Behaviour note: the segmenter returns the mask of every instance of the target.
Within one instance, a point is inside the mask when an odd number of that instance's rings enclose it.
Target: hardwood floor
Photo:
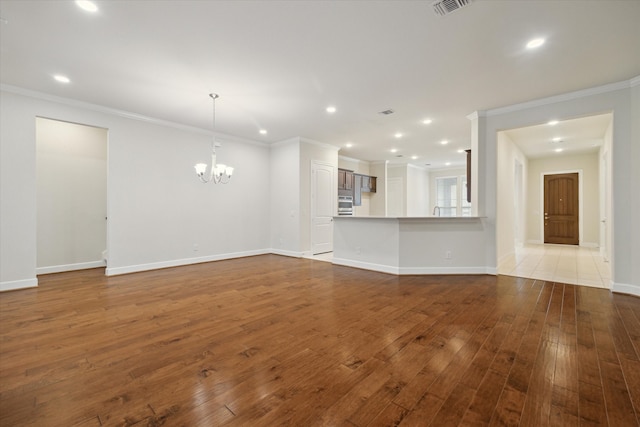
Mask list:
[[[640,299],[599,289],[503,276],[394,276],[304,259],[267,255],[106,278],[102,269],[40,276],[38,288],[0,294],[0,425],[75,426],[125,425],[146,426],[290,425],[295,426],[409,426],[485,425],[560,426],[585,425],[638,426],[640,409]]]

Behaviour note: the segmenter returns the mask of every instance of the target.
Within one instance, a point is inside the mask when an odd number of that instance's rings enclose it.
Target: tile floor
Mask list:
[[[516,249],[516,253],[509,257],[498,266],[498,274],[546,280],[563,283],[610,289],[610,264],[603,259],[598,248],[588,248],[570,245],[536,245],[530,244]]]
[[[509,257],[498,266],[498,274],[553,281],[562,283],[589,286],[610,289],[610,264],[603,260],[598,248],[590,248],[568,245],[538,245],[530,244],[516,249],[516,253]],[[321,254],[307,257],[316,260],[328,262],[332,262],[333,252]]]

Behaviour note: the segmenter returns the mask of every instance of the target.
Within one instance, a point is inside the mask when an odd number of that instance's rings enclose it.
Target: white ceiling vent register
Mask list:
[[[443,16],[447,15],[455,11],[468,5],[475,0],[441,0],[433,3],[432,5],[436,14]]]

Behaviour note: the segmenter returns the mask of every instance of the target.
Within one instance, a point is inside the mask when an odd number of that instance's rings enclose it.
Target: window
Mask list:
[[[440,177],[436,178],[436,205],[439,209],[439,214],[444,217],[471,216],[471,204],[466,200],[467,188],[466,176],[455,176],[451,177]]]

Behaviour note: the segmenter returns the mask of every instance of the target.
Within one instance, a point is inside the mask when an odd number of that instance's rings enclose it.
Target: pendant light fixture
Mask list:
[[[199,163],[195,165],[195,170],[198,177],[203,183],[207,183],[212,182],[216,184],[220,183],[224,184],[228,183],[233,173],[234,168],[223,164],[216,164],[216,147],[220,147],[220,144],[216,142],[215,135],[216,122],[215,111],[215,103],[219,95],[214,93],[209,94],[213,101],[213,129],[214,133],[212,139],[212,154],[211,167],[208,176],[206,174],[207,164]]]

